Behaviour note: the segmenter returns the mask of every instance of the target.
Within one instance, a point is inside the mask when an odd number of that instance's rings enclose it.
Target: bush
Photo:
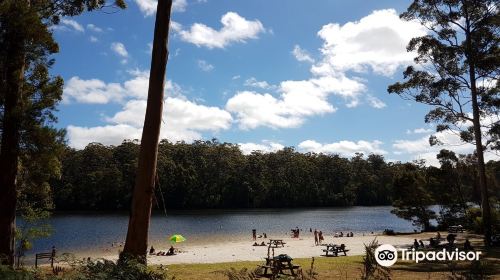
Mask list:
[[[16,270],[8,266],[0,266],[0,279],[5,280],[106,280],[110,279],[117,280],[166,280],[168,279],[165,271],[152,271],[145,265],[133,260],[126,260],[115,262],[108,260],[102,259],[83,261],[77,261],[67,257],[67,262],[72,268],[72,269],[59,275],[45,275],[39,270],[20,269]]]
[[[481,209],[479,208],[469,208],[468,212],[469,214],[469,218],[471,222],[471,224],[470,228],[476,233],[482,234],[483,232],[483,223],[481,213]],[[491,215],[492,225],[494,226],[493,231],[496,232],[500,232],[500,214],[497,209],[494,208],[496,207],[491,207]]]
[[[378,241],[375,239],[367,245],[365,243],[365,255],[363,258],[363,268],[361,269],[361,273],[360,280],[391,280],[391,273],[389,268],[381,266],[377,263],[375,256],[375,250],[379,245]]]
[[[395,231],[391,229],[385,229],[383,232],[384,235],[388,235],[391,236],[395,235]]]
[[[10,267],[11,266],[0,265],[0,279],[5,280],[32,280],[37,279],[35,273],[35,272],[24,269],[16,270]]]

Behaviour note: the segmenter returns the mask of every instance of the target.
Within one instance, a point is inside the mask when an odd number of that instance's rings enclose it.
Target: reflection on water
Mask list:
[[[254,227],[260,233],[265,232],[270,236],[283,236],[289,233],[290,229],[297,227],[307,230],[311,228],[321,230],[326,234],[331,234],[336,231],[351,231],[355,233],[373,232],[382,232],[386,227],[399,231],[412,231],[414,227],[408,222],[398,218],[389,212],[393,207],[386,206],[376,207],[322,208],[314,209],[269,209],[247,210],[208,210],[186,211],[168,211],[167,215],[158,213],[153,215],[150,228],[150,239],[153,243],[166,240],[170,235],[179,233],[188,239],[189,243],[201,243],[234,240],[246,236],[251,237],[251,231]],[[108,214],[92,214],[57,214],[50,219],[50,223],[55,231],[50,238],[37,240],[31,253],[47,250],[54,244],[60,252],[73,252],[90,250],[110,246],[112,242],[124,242],[128,221],[128,213]]]

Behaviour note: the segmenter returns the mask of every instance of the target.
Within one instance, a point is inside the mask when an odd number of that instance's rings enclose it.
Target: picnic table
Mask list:
[[[347,257],[347,252],[350,251],[346,249],[344,244],[342,244],[339,246],[335,244],[325,244],[321,245],[326,247],[326,249],[321,250],[325,253],[324,256],[328,257],[332,256],[336,257],[340,254],[338,253],[343,253],[345,257],[346,255]]]
[[[270,248],[273,248],[284,247],[284,246],[286,243],[281,239],[270,239],[268,243]]]
[[[262,277],[271,278],[278,274],[297,276],[300,266],[291,264],[293,259],[286,255],[281,255],[274,257],[270,258],[266,258],[266,265],[259,265],[264,271],[260,276]],[[288,271],[290,273],[284,273]]]
[[[462,233],[466,230],[462,227],[464,226],[459,225],[457,226],[451,226],[448,228],[448,232],[451,233],[458,233],[458,232]]]

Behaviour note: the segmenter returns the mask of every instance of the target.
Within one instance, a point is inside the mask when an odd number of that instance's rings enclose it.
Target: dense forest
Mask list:
[[[153,204],[157,208],[207,208],[288,207],[313,207],[363,205],[387,205],[401,203],[409,205],[416,201],[422,205],[471,203],[480,204],[480,193],[475,176],[474,158],[470,156],[458,156],[451,152],[443,150],[438,156],[442,167],[426,167],[423,162],[405,163],[386,162],[382,155],[366,155],[358,154],[350,159],[331,154],[300,153],[290,147],[273,153],[254,152],[248,155],[243,155],[237,145],[213,141],[196,141],[191,144],[181,142],[174,144],[164,140],[159,146],[157,185]],[[51,182],[56,210],[120,210],[129,208],[136,169],[139,144],[133,141],[124,141],[120,146],[109,146],[93,143],[80,151],[66,147],[61,156],[62,170],[60,178]],[[491,190],[498,194],[500,179],[500,162],[492,162],[487,165]]]

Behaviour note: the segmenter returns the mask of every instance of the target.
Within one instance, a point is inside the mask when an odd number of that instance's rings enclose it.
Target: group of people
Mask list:
[[[344,237],[344,234],[343,232],[337,233],[339,232],[335,232],[334,235],[334,237]],[[353,232],[347,232],[345,236],[348,237],[354,237],[354,236]]]
[[[429,240],[429,247],[434,248],[438,247],[443,239],[445,238],[442,238],[440,233],[438,231],[436,237],[431,237]],[[445,237],[447,242],[446,246],[450,248],[454,248],[455,246],[455,240],[457,236],[456,234],[450,233]],[[414,242],[412,247],[416,250],[425,248],[425,246],[422,240],[420,240],[414,239]],[[471,245],[470,241],[467,237],[464,242],[463,250],[468,251],[473,250],[473,248]]]
[[[172,245],[170,248],[167,252],[160,251],[156,252],[154,247],[152,245],[149,251],[149,253],[150,255],[165,256],[175,255],[175,249]]]
[[[297,226],[295,229],[291,229],[291,233],[293,234],[291,234],[292,238],[299,238],[300,232],[300,230]]]
[[[315,228],[314,233],[315,246],[316,245],[321,245],[324,240],[323,234],[322,231],[317,231]]]
[[[414,248],[416,250],[425,248],[425,246],[422,240],[417,241],[417,239],[414,239],[413,247],[411,248]]]
[[[267,238],[267,234],[265,233],[264,233],[257,235],[257,231],[256,229],[252,229],[252,237],[254,241],[258,238]]]

